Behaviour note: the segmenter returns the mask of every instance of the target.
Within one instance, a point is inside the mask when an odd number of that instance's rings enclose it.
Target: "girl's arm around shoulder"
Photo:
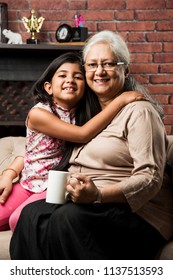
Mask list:
[[[62,140],[74,142],[79,143],[86,143],[89,141],[105,128],[119,111],[127,104],[136,100],[140,100],[144,98],[142,94],[133,91],[131,92],[125,92],[120,95],[111,102],[98,114],[81,127],[71,124],[67,123],[63,121],[53,114],[44,109],[40,108],[35,108],[30,110],[28,117],[28,127],[32,130],[41,132],[51,137],[57,138]]]

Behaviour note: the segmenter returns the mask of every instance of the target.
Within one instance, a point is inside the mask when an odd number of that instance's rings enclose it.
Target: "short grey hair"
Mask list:
[[[99,32],[95,34],[87,40],[85,45],[83,49],[83,61],[85,62],[87,56],[92,46],[93,46],[100,43],[104,43],[109,45],[111,50],[115,56],[118,60],[123,62],[128,66],[130,62],[130,54],[126,43],[121,36],[116,33],[113,32],[108,30],[104,30]],[[160,105],[158,101],[153,98],[149,93],[145,87],[138,82],[133,77],[127,76],[129,77],[126,77],[123,90],[126,91],[135,91],[142,92],[147,100],[149,100],[153,106],[162,118],[163,118],[164,114],[163,109]]]
[[[103,30],[105,31],[101,31],[95,34],[87,40],[85,45],[83,49],[83,59],[85,63],[86,57],[87,55],[93,45],[100,43],[105,43],[109,45],[111,50],[112,50],[113,54],[117,57],[118,61],[121,61],[128,65],[130,62],[130,54],[127,45],[121,36],[113,32],[108,30]]]

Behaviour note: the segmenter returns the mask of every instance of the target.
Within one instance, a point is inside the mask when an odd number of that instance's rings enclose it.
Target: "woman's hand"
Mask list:
[[[87,176],[81,173],[82,174],[73,174],[69,180],[67,186],[66,185],[66,190],[67,190],[71,199],[74,203],[93,203],[96,199],[98,194],[98,190],[97,188],[91,179]]]
[[[12,190],[13,184],[11,178],[10,178],[7,176],[5,176],[5,172],[1,177],[0,175],[0,203],[3,204],[6,202]]]

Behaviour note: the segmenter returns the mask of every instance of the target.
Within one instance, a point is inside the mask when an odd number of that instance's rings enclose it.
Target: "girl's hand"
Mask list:
[[[135,101],[146,100],[146,99],[143,93],[138,92],[134,91],[125,91],[127,92],[123,92],[120,96],[119,94],[119,98],[122,98],[126,105],[127,104]]]
[[[5,172],[1,177],[0,175],[0,203],[3,204],[6,202],[12,190],[13,184],[11,179],[7,176],[5,176]]]
[[[74,203],[93,203],[96,199],[98,194],[98,190],[97,188],[91,179],[87,176],[81,173],[82,174],[73,174],[69,180],[67,186],[66,185],[66,190],[68,191],[70,198]]]

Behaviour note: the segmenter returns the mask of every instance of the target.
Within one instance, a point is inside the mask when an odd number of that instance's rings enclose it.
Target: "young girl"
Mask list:
[[[105,127],[124,105],[137,99],[141,99],[142,95],[134,92],[130,95],[122,94],[117,98],[111,102],[109,106],[94,117],[90,109],[91,102],[94,102],[94,95],[92,92],[84,94],[86,86],[84,72],[80,56],[74,53],[66,53],[53,61],[35,84],[33,88],[33,92],[36,99],[37,103],[29,112],[26,121],[27,132],[26,141],[26,147],[24,159],[24,167],[22,171],[20,181],[12,186],[12,180],[20,173],[12,165],[3,172],[0,183],[1,193],[5,192],[5,188],[10,189],[11,193],[6,202],[1,195],[0,213],[0,230],[4,230],[8,228],[8,222],[10,227],[13,231],[16,224],[22,208],[27,204],[40,199],[45,198],[47,185],[48,171],[58,165],[65,153],[68,142],[86,143],[95,136]],[[22,168],[21,158],[17,158],[18,163]],[[75,123],[80,126],[74,125]],[[4,183],[7,182],[8,186]]]

